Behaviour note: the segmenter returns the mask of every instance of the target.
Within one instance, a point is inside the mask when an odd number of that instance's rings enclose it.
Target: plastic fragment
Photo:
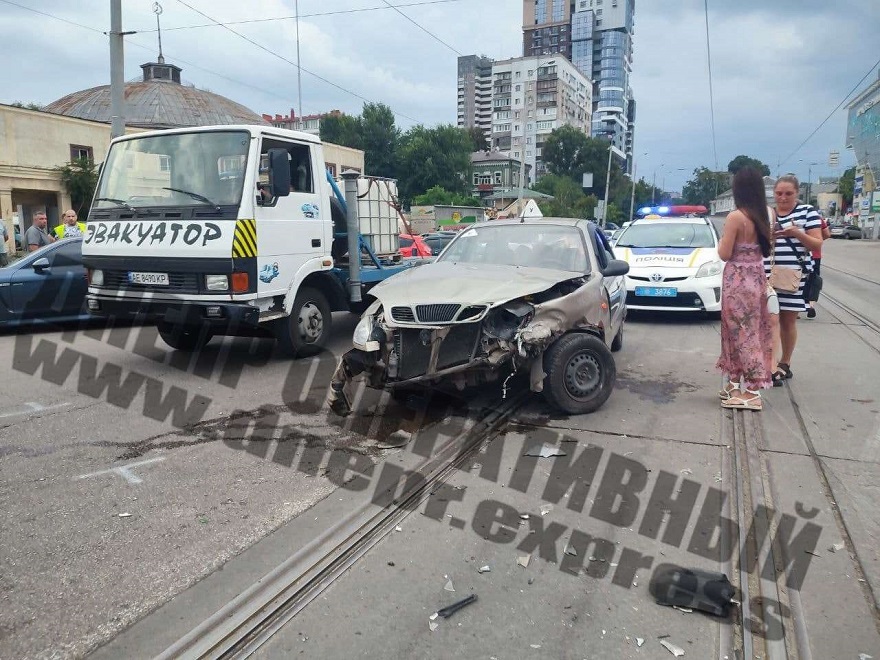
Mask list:
[[[567,454],[558,448],[543,442],[541,445],[536,445],[529,449],[524,455],[528,456],[544,458],[562,456],[566,456]]]
[[[395,532],[400,532],[402,531],[402,527],[399,525],[398,524],[395,528]]]
[[[643,645],[645,641],[644,638],[637,637],[636,639],[636,643],[638,647],[644,646]]]
[[[529,564],[531,558],[531,554],[527,554],[529,555],[520,556],[516,559],[517,564],[524,568],[527,568]]]
[[[535,644],[530,644],[530,647],[534,649],[540,649],[541,647],[541,645]]]
[[[829,551],[832,552],[836,552],[844,549],[845,547],[845,543],[841,542],[839,543],[833,544],[833,545],[829,547]]]
[[[551,512],[553,510],[553,506],[548,504],[549,505],[545,505],[541,506],[540,511],[541,515],[544,516]]]
[[[673,605],[673,609],[679,610],[679,611],[687,613],[692,613],[694,609],[684,607],[680,607],[675,605]]]
[[[443,589],[450,592],[454,592],[455,590],[451,579],[449,579]]]
[[[429,620],[434,621],[439,615],[439,613],[438,612],[434,612],[429,618]]]
[[[522,514],[521,513],[520,518],[524,520],[528,520],[529,518],[529,514]]]
[[[661,640],[660,644],[676,657],[681,657],[685,655],[685,653],[683,649],[665,640]]]
[[[438,623],[432,621],[430,622],[429,623],[429,627],[432,633],[438,629],[439,625]]]
[[[576,557],[578,556],[576,549],[568,543],[566,543],[566,545],[564,549],[564,554]]]
[[[486,573],[491,571],[491,569],[489,565],[484,565],[478,569],[478,572],[482,574],[482,573]]]

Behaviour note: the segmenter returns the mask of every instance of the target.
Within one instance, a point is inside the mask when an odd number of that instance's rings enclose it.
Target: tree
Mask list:
[[[322,141],[342,146],[361,149],[360,127],[356,118],[342,114],[336,115],[329,115],[321,119],[320,124],[320,138]]]
[[[576,183],[580,185],[583,173],[590,172],[594,174],[594,188],[604,188],[604,175],[606,171],[609,143],[602,139],[589,137],[584,133],[569,125],[565,125],[553,131],[548,137],[543,147],[542,156],[551,173],[569,177]]]
[[[735,175],[739,170],[745,167],[752,167],[760,172],[764,176],[770,176],[770,170],[768,166],[759,160],[743,155],[739,155],[729,162],[727,169],[728,172]]]
[[[544,215],[550,217],[563,217],[584,218],[593,217],[597,200],[593,195],[586,195],[580,185],[567,177],[551,174],[542,177],[540,181],[536,183],[532,189],[554,197],[550,200],[538,200],[538,205]]]
[[[725,191],[729,189],[730,176],[729,172],[714,172],[705,167],[700,167],[694,170],[693,178],[685,184],[683,191],[683,198],[686,204],[709,206],[710,201]]]
[[[395,126],[394,114],[389,106],[379,103],[365,103],[361,114],[357,121],[357,126],[360,139],[360,144],[365,153],[365,173],[374,176],[394,178],[397,172],[396,161],[396,154],[401,131]]]
[[[840,178],[837,192],[842,195],[844,207],[848,208],[852,205],[854,194],[855,172],[855,167],[849,167]],[[840,209],[841,214],[844,209]]]
[[[71,198],[71,205],[81,219],[87,215],[98,182],[98,168],[90,159],[83,157],[57,168],[64,186]]]
[[[491,146],[490,142],[484,130],[485,129],[476,126],[466,129],[473,143],[473,152],[482,151],[488,151]]]
[[[439,186],[451,192],[466,195],[471,191],[471,154],[472,142],[466,130],[448,124],[430,128],[419,125],[412,128],[403,135],[400,141],[397,160],[398,174],[398,186],[401,198],[407,201],[435,186]]]
[[[443,205],[466,206],[480,206],[480,200],[470,195],[464,195],[451,192],[440,186],[434,186],[423,194],[415,196],[412,200],[412,204],[419,205]]]
[[[44,107],[43,105],[33,102],[23,103],[19,101],[15,101],[10,105],[14,107],[22,108],[39,111],[42,111]]]

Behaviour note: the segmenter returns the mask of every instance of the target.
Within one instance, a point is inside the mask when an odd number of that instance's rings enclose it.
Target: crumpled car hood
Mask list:
[[[371,289],[370,294],[380,299],[385,306],[444,303],[473,304],[500,304],[519,297],[544,291],[561,282],[579,277],[585,277],[580,273],[560,270],[500,265],[440,262],[415,267],[384,281]]]

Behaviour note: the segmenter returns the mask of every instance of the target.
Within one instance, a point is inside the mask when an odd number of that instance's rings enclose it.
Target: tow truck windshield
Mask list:
[[[129,139],[113,145],[104,166],[95,201],[95,208],[126,206],[136,208],[159,206],[188,206],[209,204],[219,206],[238,205],[241,201],[250,137],[246,131],[217,131],[211,132],[173,134]]]

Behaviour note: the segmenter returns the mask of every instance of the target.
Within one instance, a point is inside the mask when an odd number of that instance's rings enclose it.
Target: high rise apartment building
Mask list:
[[[458,57],[458,108],[457,125],[464,128],[478,127],[482,129],[487,136],[492,132],[492,73],[493,59],[481,56],[470,55]]]
[[[593,81],[592,136],[610,139],[618,151],[627,157],[627,170],[631,170],[635,104],[629,82],[632,64],[632,42],[635,0],[523,0],[523,55],[544,56],[559,53],[567,57],[582,74]]]
[[[546,172],[542,151],[545,140],[554,129],[567,124],[588,134],[591,120],[592,84],[566,58],[557,55],[548,57],[527,57],[496,61],[492,69],[493,82],[491,144],[494,149],[510,153],[511,157],[524,163],[533,174],[532,184]]]

